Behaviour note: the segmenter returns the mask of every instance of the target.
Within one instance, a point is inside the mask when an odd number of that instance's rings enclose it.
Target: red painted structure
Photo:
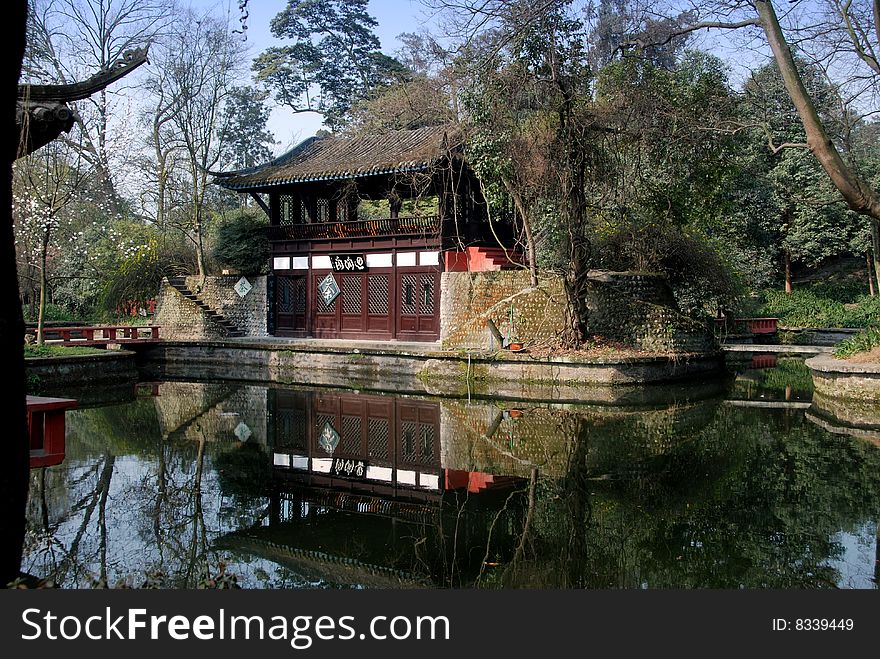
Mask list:
[[[65,411],[77,408],[77,400],[32,396],[27,396],[27,410],[31,469],[58,465],[65,459]]]
[[[740,319],[736,319],[738,323],[744,323],[751,333],[757,335],[771,335],[776,333],[777,331],[778,318],[744,318]]]
[[[44,342],[52,344],[70,346],[99,346],[111,343],[126,343],[159,341],[160,335],[160,326],[156,325],[144,326],[80,326],[43,328]]]

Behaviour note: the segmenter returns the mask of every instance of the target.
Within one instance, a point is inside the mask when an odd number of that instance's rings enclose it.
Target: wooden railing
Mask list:
[[[43,329],[43,338],[46,343],[60,344],[69,346],[82,345],[99,345],[109,343],[125,343],[159,341],[160,326],[156,325],[149,326],[81,326],[59,327],[47,327]]]
[[[424,217],[406,217],[373,219],[345,222],[300,224],[268,227],[269,241],[364,237],[403,235],[426,235],[439,234],[441,225],[439,216],[428,216]]]

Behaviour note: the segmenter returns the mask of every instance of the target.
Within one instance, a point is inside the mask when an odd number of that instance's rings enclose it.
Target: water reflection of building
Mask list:
[[[448,468],[441,464],[441,403],[417,398],[324,391],[271,390],[269,398],[269,432],[273,447],[273,462],[277,479],[305,485],[362,492],[413,500],[436,500],[442,491],[464,489],[472,493],[509,486],[514,480],[502,475]]]
[[[441,403],[415,398],[343,392],[269,389],[267,430],[272,453],[273,481],[268,524],[226,535],[216,545],[265,558],[292,572],[301,582],[374,587],[440,585],[459,585],[473,581],[483,567],[490,535],[494,558],[498,558],[496,546],[507,551],[516,544],[508,537],[518,525],[511,521],[522,516],[524,480],[510,476],[448,468],[441,464]]]

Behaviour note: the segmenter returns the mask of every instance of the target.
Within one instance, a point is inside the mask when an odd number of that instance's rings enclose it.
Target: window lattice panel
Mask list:
[[[417,426],[415,422],[409,421],[404,421],[401,425],[401,456],[404,462],[412,463],[417,461],[416,444]]]
[[[297,222],[295,213],[296,207],[294,197],[291,195],[280,195],[279,197],[280,225],[291,225]]]
[[[387,419],[382,419],[370,418],[368,424],[368,443],[369,457],[386,460],[388,457],[389,423]]]
[[[342,312],[346,314],[361,314],[361,277],[357,276],[344,276],[342,279]]]
[[[416,287],[417,283],[415,275],[403,275],[401,278],[401,289],[400,293],[401,299],[401,306],[400,313],[404,315],[416,315]]]
[[[307,294],[305,277],[298,277],[293,280],[293,305],[294,313],[301,314],[305,314],[306,310],[306,300]]]
[[[389,311],[388,275],[370,275],[368,281],[369,313],[373,315],[387,315]]]
[[[316,213],[315,222],[329,222],[330,218],[330,201],[325,198],[318,198],[316,201]]]
[[[422,315],[433,315],[435,306],[434,299],[436,293],[434,283],[434,277],[431,275],[421,275],[420,279],[421,287],[419,298],[419,310]]]
[[[315,299],[315,310],[317,314],[335,314],[335,305],[338,297],[333,300],[329,305],[326,303],[319,290],[316,290]]]
[[[277,282],[276,295],[277,311],[281,313],[292,313],[294,309],[294,287],[293,282],[290,278],[284,277],[278,277]]]
[[[421,458],[420,462],[424,464],[432,464],[434,453],[435,429],[433,425],[424,424],[420,424],[421,443]]]
[[[342,425],[340,446],[340,450],[344,453],[351,455],[359,453],[361,442],[361,418],[352,416],[344,416],[342,420]]]
[[[277,431],[276,442],[279,446],[291,448],[302,449],[306,449],[306,415],[304,410],[297,409],[295,410],[280,410],[277,414]]]

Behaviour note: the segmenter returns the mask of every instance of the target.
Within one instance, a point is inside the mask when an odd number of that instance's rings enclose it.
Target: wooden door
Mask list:
[[[431,341],[439,339],[439,295],[440,273],[434,268],[409,268],[398,270],[396,275],[397,329],[397,338],[402,340]]]
[[[276,277],[275,290],[275,335],[305,335],[307,328],[307,277],[303,275],[280,275]]]

